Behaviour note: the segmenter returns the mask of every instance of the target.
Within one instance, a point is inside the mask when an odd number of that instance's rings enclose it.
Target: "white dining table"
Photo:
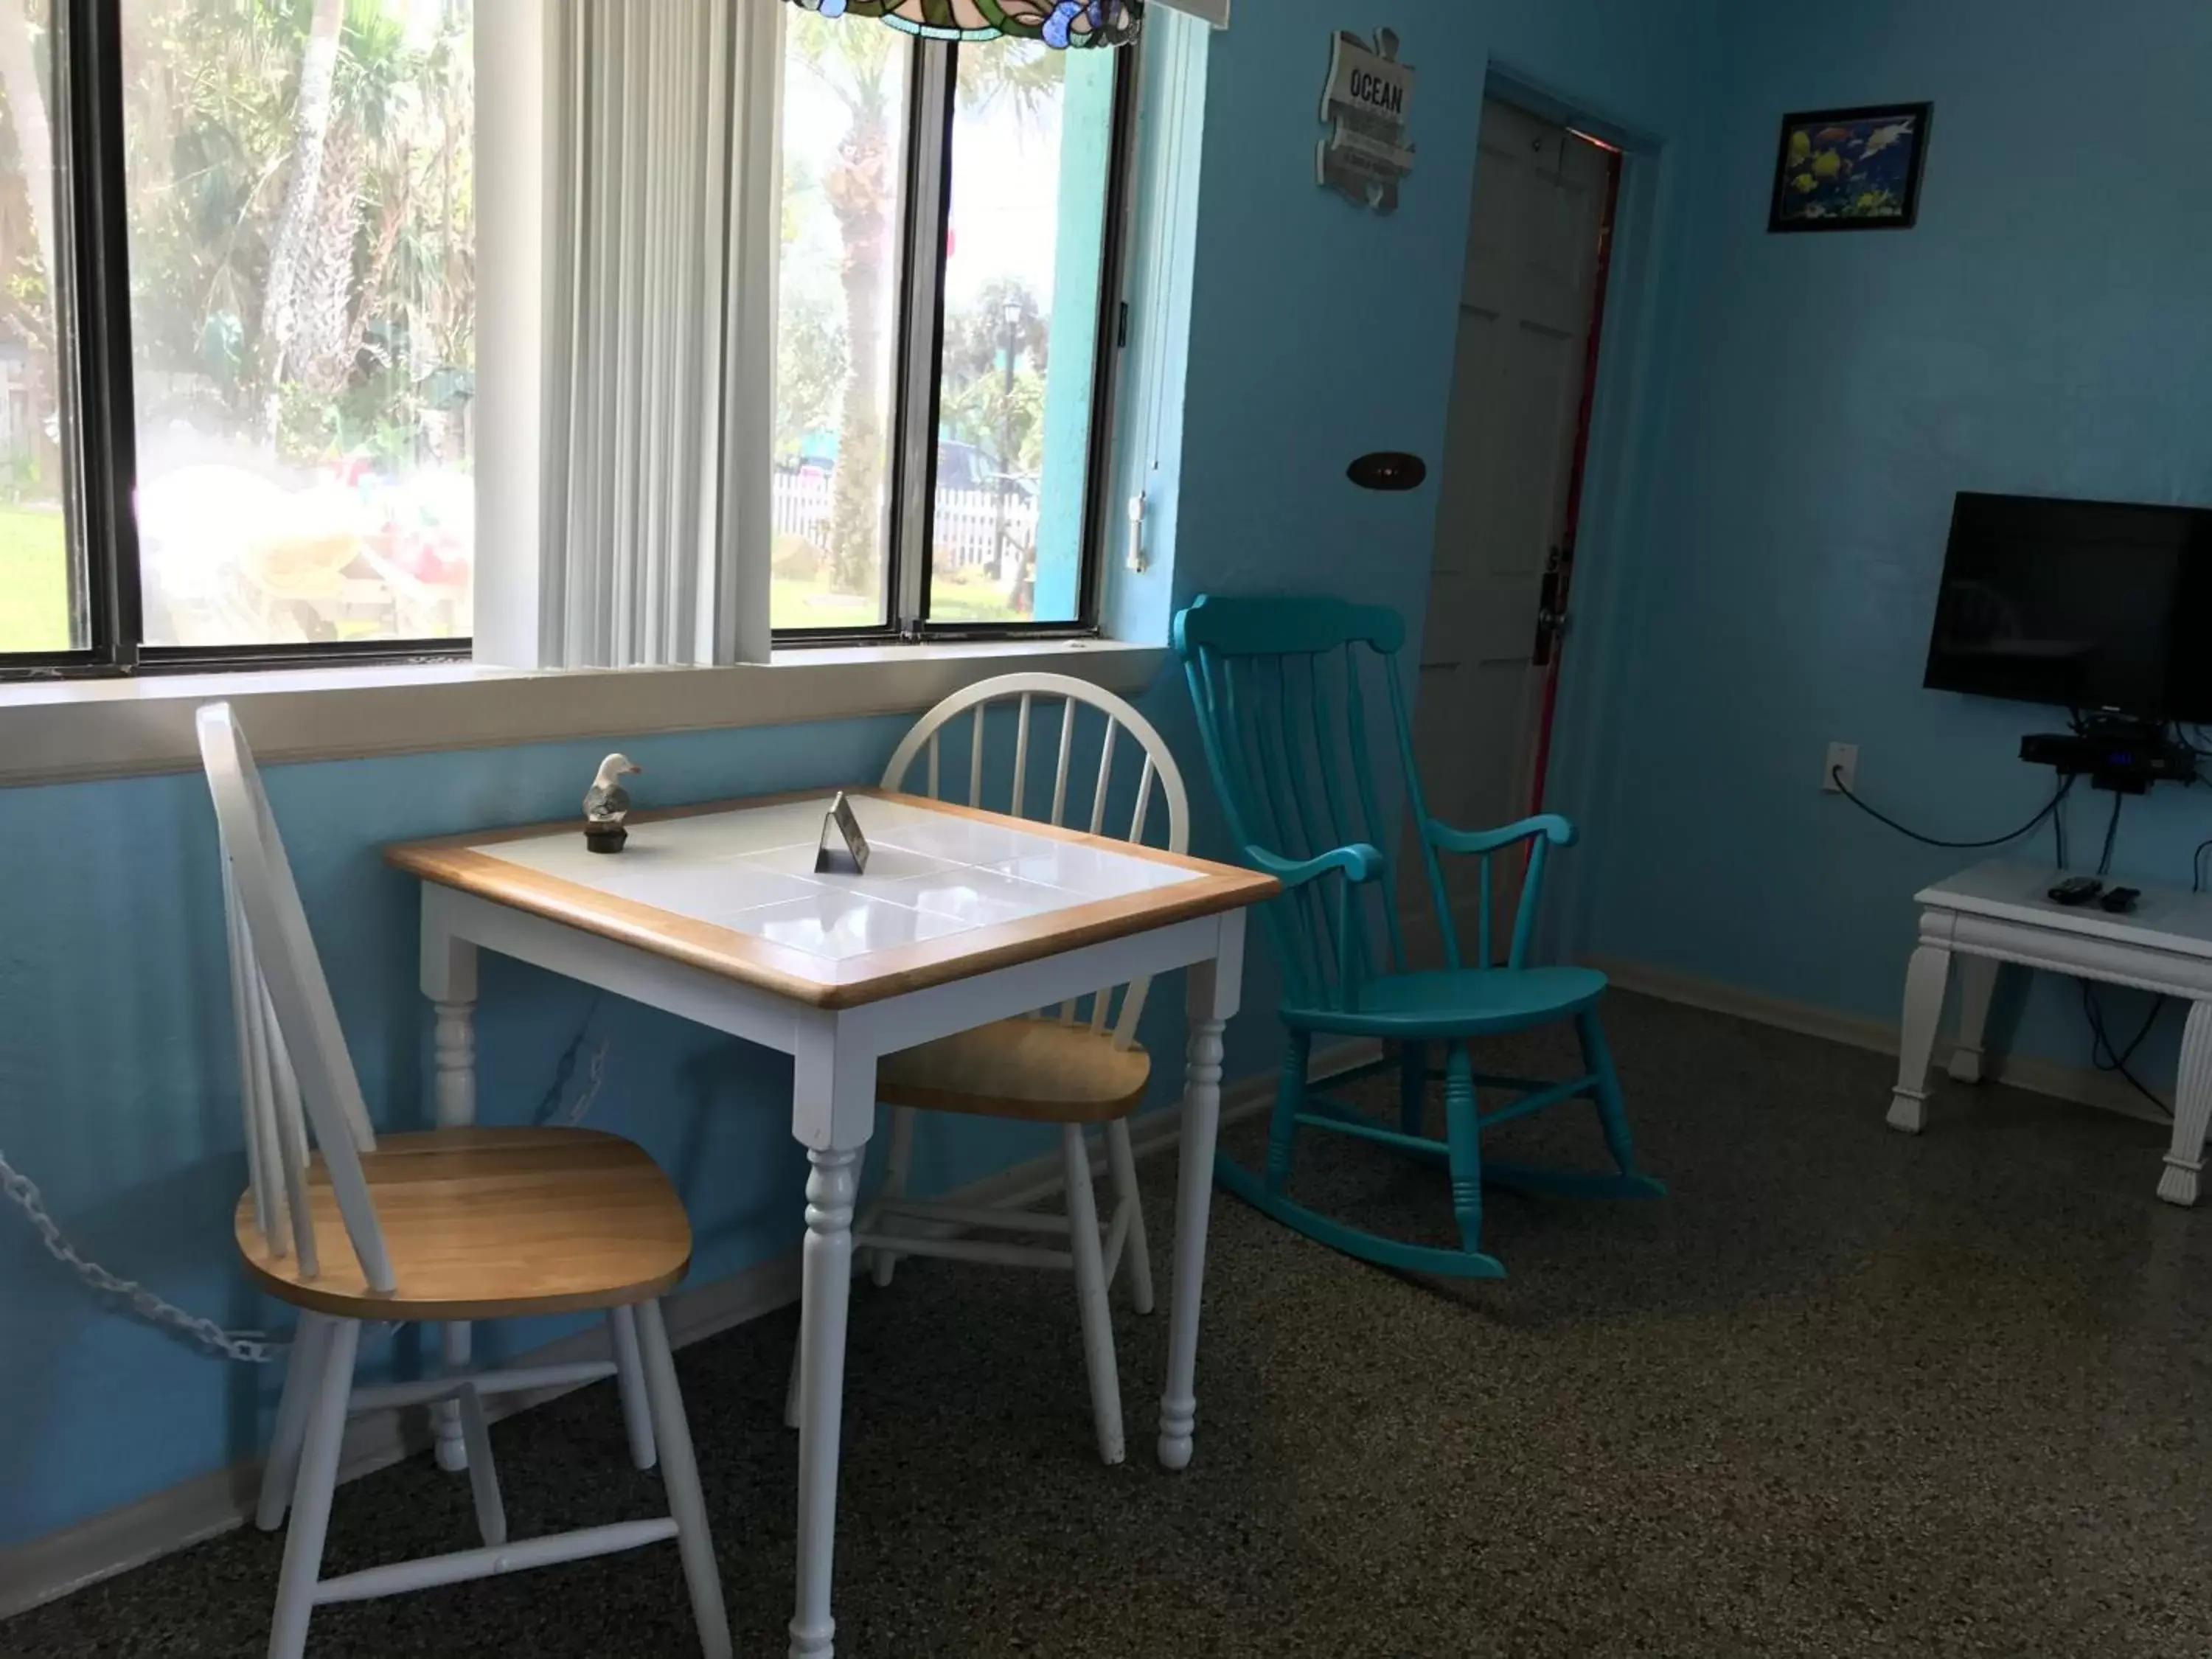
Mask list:
[[[714,803],[635,816],[619,854],[590,852],[577,823],[483,831],[386,848],[388,861],[422,878],[421,988],[434,1006],[434,1102],[441,1126],[472,1122],[477,1096],[474,1026],[480,951],[512,957],[794,1057],[791,1132],[806,1148],[796,1583],[788,1654],[811,1659],[833,1653],[832,1579],[847,1312],[859,1170],[876,1118],[876,1063],[884,1054],[1148,975],[1186,969],[1188,1028],[1167,1367],[1157,1445],[1160,1462],[1178,1470],[1192,1461],[1196,1415],[1194,1377],[1226,1022],[1239,1006],[1246,907],[1279,890],[1272,878],[1163,851],[921,798],[856,787],[846,793],[872,848],[865,875],[815,873],[830,792]],[[440,1463],[458,1469],[466,1462],[459,1420],[438,1423]],[[468,1365],[470,1328],[445,1328],[445,1364]]]

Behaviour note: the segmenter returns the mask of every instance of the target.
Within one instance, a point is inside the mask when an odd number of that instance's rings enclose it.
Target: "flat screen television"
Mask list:
[[[1958,496],[1925,678],[1929,688],[2122,715],[2154,723],[2212,721],[2212,509],[1963,493]]]

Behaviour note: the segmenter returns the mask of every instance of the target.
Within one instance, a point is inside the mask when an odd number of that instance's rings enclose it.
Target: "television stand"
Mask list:
[[[2190,782],[2196,779],[2199,757],[2194,750],[2177,742],[2158,724],[2116,715],[2094,715],[2085,718],[2075,732],[2023,738],[2020,758],[2033,764],[2051,766],[2064,778],[2088,776],[2095,788],[2124,794],[2143,794],[2159,781]]]
[[[1956,1082],[1978,1083],[1984,1074],[1986,1024],[1997,977],[2007,963],[2160,993],[2191,1005],[2180,1056],[2172,1141],[2156,1195],[2168,1203],[2191,1206],[2197,1201],[2208,1127],[2212,1126],[2212,897],[2145,886],[2135,910],[2125,915],[2058,906],[2046,894],[2063,873],[2051,866],[2001,858],[1984,862],[1920,892],[1919,942],[1907,972],[1900,1045],[1900,1066],[1887,1120],[1893,1128],[1917,1135],[1927,1125],[1927,1079],[1954,956],[1963,958],[1960,1029],[1948,1073]]]

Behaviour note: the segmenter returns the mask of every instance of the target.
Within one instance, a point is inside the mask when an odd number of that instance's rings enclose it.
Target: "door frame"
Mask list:
[[[1588,488],[1589,453],[1612,298],[1611,279],[1625,163],[1623,149],[1600,138],[1570,127],[1571,135],[1607,152],[1608,173],[1595,262],[1590,309],[1563,526],[1546,575],[1538,622],[1540,639],[1549,652],[1547,661],[1536,665],[1544,673],[1529,777],[1528,810],[1532,816],[1544,811],[1560,681],[1571,643],[1576,562],[1582,516]]]
[[[1489,828],[1534,815],[1565,641],[1545,619],[1565,593],[1575,519],[1583,495],[1621,165],[1616,147],[1489,89],[1484,97],[1458,291],[1453,375],[1419,658],[1413,745],[1431,810],[1465,828]],[[1416,967],[1441,960],[1443,943],[1427,882],[1401,878],[1395,891],[1407,949]],[[1485,861],[1484,915],[1512,916],[1520,901],[1527,849]],[[1471,949],[1478,884],[1466,860],[1446,860],[1444,886],[1462,951]],[[1462,698],[1486,735],[1481,743],[1459,740],[1452,710]],[[1530,357],[1510,345],[1530,328],[1566,347]],[[1424,867],[1417,827],[1407,825],[1403,876]]]
[[[1620,152],[1600,356],[1592,391],[1576,546],[1572,637],[1553,688],[1553,714],[1541,787],[1547,810],[1562,812],[1601,838],[1615,815],[1610,811],[1617,736],[1609,720],[1624,674],[1638,579],[1637,528],[1650,521],[1660,443],[1648,420],[1664,368],[1663,291],[1668,285],[1664,228],[1680,191],[1678,149],[1662,137],[1498,59],[1491,61],[1482,94],[1598,139]],[[1577,855],[1553,862],[1538,939],[1553,960],[1571,960],[1587,941],[1601,895],[1603,861],[1587,841]]]

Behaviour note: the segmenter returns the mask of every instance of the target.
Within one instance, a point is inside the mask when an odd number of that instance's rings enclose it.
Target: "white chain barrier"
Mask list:
[[[46,1209],[37,1185],[14,1168],[0,1152],[0,1193],[15,1205],[39,1234],[46,1251],[98,1294],[126,1301],[134,1314],[150,1323],[173,1329],[219,1357],[244,1363],[269,1364],[289,1346],[258,1331],[228,1331],[208,1319],[192,1315],[167,1302],[137,1282],[120,1278],[78,1254]]]
[[[216,1356],[239,1363],[267,1364],[283,1357],[290,1343],[258,1330],[229,1330],[173,1304],[136,1281],[124,1279],[81,1255],[48,1212],[38,1185],[17,1170],[0,1151],[0,1194],[20,1210],[39,1236],[46,1251],[98,1295],[125,1302],[132,1313],[149,1323],[175,1331]],[[603,1084],[609,1043],[603,1038],[592,1057],[584,1085],[571,1105],[553,1120],[567,1127],[580,1126],[592,1108]],[[574,1060],[573,1044],[555,1081],[554,1097],[556,1101]]]

